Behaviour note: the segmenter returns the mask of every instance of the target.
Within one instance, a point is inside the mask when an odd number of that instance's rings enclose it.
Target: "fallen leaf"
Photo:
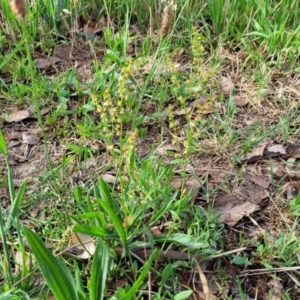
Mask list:
[[[241,158],[242,161],[251,161],[251,159],[259,157],[263,157],[264,153],[264,151],[268,143],[268,140],[264,140],[253,147],[252,151],[251,151],[243,156]]]
[[[230,94],[234,89],[234,85],[231,79],[227,77],[222,77],[221,83],[221,87],[223,91],[226,96],[230,95]]]
[[[20,188],[22,185],[27,179],[27,181],[30,179],[26,178],[21,178],[23,179],[13,179],[13,183],[15,187]],[[11,164],[12,166],[17,165],[17,163],[13,164]]]
[[[116,184],[118,181],[116,177],[116,176],[106,173],[107,174],[104,174],[100,177],[106,182],[112,184]]]
[[[270,182],[266,181],[266,180],[259,176],[254,175],[247,173],[243,173],[243,177],[248,180],[253,182],[257,184],[263,188],[265,189],[269,189],[268,188],[270,184]]]
[[[285,147],[281,146],[283,145],[278,144],[276,145],[274,145],[267,148],[268,151],[271,152],[283,154],[286,154],[287,153]]]
[[[60,59],[69,59],[72,51],[72,46],[70,45],[66,45],[62,44],[57,46],[56,47],[54,51],[54,54]]]
[[[199,274],[199,275],[202,285],[203,290],[205,297],[204,299],[207,300],[211,300],[211,295],[208,283],[206,277],[203,272],[199,264],[195,258],[195,260],[196,268]],[[195,291],[195,288],[194,289]]]
[[[193,108],[197,107],[201,107],[202,106],[207,102],[208,97],[209,96],[205,95],[203,96],[198,99],[191,102],[188,106],[189,107]]]
[[[38,217],[36,216],[39,214],[40,210],[40,204],[39,202],[35,204],[31,209],[29,213],[32,218]]]
[[[236,104],[237,107],[242,107],[247,105],[249,101],[248,100],[246,97],[240,96],[234,96],[234,100]]]
[[[178,151],[178,147],[174,146],[176,145],[170,144],[162,144],[164,145],[160,146],[156,149],[156,153],[160,155],[166,155],[167,153],[167,151]]]
[[[20,251],[16,251],[14,259],[15,267],[15,273],[16,275],[22,272],[23,260],[23,253]],[[25,260],[25,264],[27,269],[30,269],[31,263],[32,263],[30,255],[30,253],[26,252],[24,254]]]
[[[193,109],[194,108],[189,107],[177,109],[174,111],[173,110],[173,114],[178,116],[183,115],[189,114]]]
[[[271,291],[268,292],[268,295],[272,294],[272,300],[280,300],[282,299],[281,294],[283,289],[283,285],[280,281],[275,279],[271,279],[268,283],[268,287],[269,287]],[[267,299],[270,297],[266,298]]]
[[[198,180],[197,180],[193,177],[188,177],[190,178],[186,178],[184,182],[184,188],[186,193],[192,192],[196,194],[199,190],[201,186]],[[172,181],[171,180],[170,185],[176,189],[180,189],[182,187],[183,179],[182,177],[174,177]]]
[[[61,61],[61,59],[56,57],[48,57],[46,58],[40,58],[36,60],[36,66],[38,69],[45,70],[49,70],[52,66],[56,64],[56,63]]]
[[[37,136],[33,134],[29,133],[23,133],[23,134],[22,138],[24,143],[31,145],[35,145],[39,143],[40,142],[40,138]]]
[[[10,114],[5,114],[4,118],[6,122],[10,123],[15,122],[19,122],[30,117],[30,114],[28,110],[19,110],[21,111],[17,111]]]
[[[227,171],[217,170],[211,170],[209,173],[209,174],[211,177],[213,182],[216,183],[221,183],[225,181],[231,174],[231,173]]]
[[[184,165],[178,165],[174,170],[175,173],[179,174],[183,172],[190,174],[195,174],[195,169],[191,164],[188,164]]]
[[[161,227],[159,226],[154,226],[150,228],[149,227],[150,233],[151,231],[152,236],[159,236],[163,234],[161,230]]]
[[[259,206],[255,204],[248,201],[244,201],[240,199],[235,195],[231,194],[232,195],[227,195],[216,198],[214,202],[214,211],[217,212],[221,212],[221,214],[220,221],[230,226],[233,226],[241,219],[246,215],[250,214],[255,211],[259,210]]]
[[[31,116],[35,114],[36,110],[35,106],[34,105],[30,105],[27,109],[29,112]],[[50,108],[48,107],[44,107],[40,110],[41,114],[42,115],[43,115],[47,114],[50,110]]]
[[[264,188],[257,184],[253,183],[249,183],[244,186],[241,186],[237,188],[234,192],[237,196],[239,198],[242,200],[246,200],[250,202],[258,205],[262,200],[268,197],[268,193],[267,192]]]
[[[79,257],[77,258],[88,259],[94,254],[96,247],[92,238],[88,235],[80,233],[77,233],[73,232],[70,237],[69,244],[69,248],[75,248],[75,247],[80,250],[84,250],[84,252],[75,256]]]
[[[11,148],[16,147],[21,145],[22,143],[20,139],[22,138],[22,137],[21,133],[20,135],[17,139],[17,137],[10,137],[10,140],[8,144],[8,148]]]
[[[203,95],[200,99],[195,100],[188,105],[188,107],[195,108],[198,113],[205,114],[209,114],[214,112],[215,110],[215,108],[213,104],[211,104],[207,105],[208,96],[207,95]]]

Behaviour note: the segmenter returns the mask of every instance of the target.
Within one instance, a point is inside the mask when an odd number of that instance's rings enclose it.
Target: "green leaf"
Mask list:
[[[1,129],[0,132],[0,152],[4,155],[6,156],[7,154],[7,150],[5,140],[3,136]]]
[[[24,233],[31,248],[32,252],[33,252],[48,286],[54,295],[56,299],[63,300],[78,300],[78,298],[75,283],[70,272],[64,263],[53,255],[45,246],[43,242],[39,236],[28,228],[23,226]]]
[[[7,232],[10,228],[11,224],[18,216],[18,211],[22,200],[27,186],[27,181],[28,180],[24,181],[21,187],[18,192],[17,197],[14,199],[9,212],[6,225],[5,226],[4,231]]]
[[[74,267],[75,273],[75,277],[76,283],[77,293],[79,300],[84,300],[86,299],[86,295],[85,295],[83,283],[80,271],[78,266],[76,262]]]
[[[125,296],[120,299],[125,300],[131,300],[137,298],[135,297],[134,297],[140,286],[144,281],[144,280],[147,275],[153,261],[156,256],[157,252],[157,249],[155,249],[152,253],[145,265],[139,277],[134,283],[133,285],[128,292],[127,292]]]
[[[109,216],[114,226],[118,233],[124,248],[126,251],[126,253],[128,253],[128,249],[127,236],[126,232],[124,229],[120,219],[114,211],[109,205],[108,203],[104,201],[98,200],[98,204],[104,209]]]
[[[98,241],[93,259],[91,272],[90,285],[90,299],[93,300],[100,300],[104,299],[107,275],[110,263],[110,257],[109,257],[107,248],[103,242],[99,239]]]
[[[193,292],[192,290],[185,290],[187,291],[183,291],[177,294],[174,298],[174,300],[184,300],[189,298]]]
[[[209,245],[207,241],[199,241],[192,236],[182,233],[174,233],[172,234],[168,234],[155,237],[154,238],[155,241],[158,242],[163,242],[167,241],[170,242],[174,242],[178,244],[183,245],[187,247],[191,250],[202,249],[208,247]]]
[[[91,236],[100,237],[117,238],[118,236],[118,235],[114,233],[114,231],[99,227],[86,225],[80,225],[76,224],[73,229],[76,232],[83,233]]]
[[[119,208],[114,206],[116,206],[114,201],[111,195],[111,192],[110,192],[106,183],[102,178],[99,178],[99,183],[100,191],[101,195],[103,198],[109,205],[111,207],[115,210]]]
[[[167,210],[168,212],[171,205],[174,201],[176,198],[178,193],[176,192],[170,200],[165,202],[162,206],[151,218],[148,223],[148,225],[149,227],[154,224],[164,215]]]
[[[247,266],[248,265],[252,265],[252,264],[245,255],[244,257],[243,255],[243,257],[235,255],[232,260],[232,264],[233,263],[237,265],[243,265]]]

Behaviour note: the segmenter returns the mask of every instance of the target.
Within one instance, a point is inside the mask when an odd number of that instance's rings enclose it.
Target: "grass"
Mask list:
[[[297,151],[251,163],[246,157],[266,142],[265,150],[272,145],[297,145],[299,114],[298,64],[300,7],[296,1],[189,1],[167,2],[81,1],[71,4],[67,1],[38,1],[28,6],[26,18],[20,19],[11,11],[8,0],[3,0],[0,6],[0,105],[2,109],[0,144],[1,157],[0,258],[0,299],[130,299],[227,299],[275,299],[299,299],[299,211]],[[220,198],[246,189],[248,197],[254,198],[263,180],[270,182],[256,211],[247,214],[232,226],[224,221],[224,214],[214,208]],[[94,7],[100,7],[98,18],[105,25],[95,35],[80,29],[89,22]],[[7,123],[4,115],[34,106],[31,117],[14,123]],[[40,144],[27,145],[22,139],[23,131],[41,137]],[[38,60],[59,56],[60,61],[42,69],[35,67]],[[257,182],[251,186],[243,173],[250,173]],[[223,78],[231,78],[227,85],[234,84],[235,89],[222,87]],[[238,105],[237,96],[247,98],[248,104]],[[234,205],[229,214],[233,217],[239,208]],[[61,46],[67,47],[58,55]]]

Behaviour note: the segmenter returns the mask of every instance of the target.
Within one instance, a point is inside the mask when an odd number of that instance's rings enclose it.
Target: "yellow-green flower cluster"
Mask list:
[[[203,57],[204,52],[204,48],[202,42],[202,36],[197,30],[197,28],[193,28],[192,50],[193,60],[193,73],[197,74],[201,74],[203,62],[204,62]]]
[[[123,108],[124,110],[124,105],[127,106],[128,94],[128,89],[127,80],[129,77],[133,72],[133,65],[131,60],[130,59],[126,66],[121,69],[121,73],[119,78],[118,79],[118,93],[119,97],[118,106]]]
[[[168,72],[171,73],[171,79],[170,77],[172,84],[171,89],[172,91],[175,95],[180,91],[181,83],[179,76],[178,77],[179,73],[175,66],[174,62],[172,58],[172,55],[168,55],[166,58],[166,64]]]

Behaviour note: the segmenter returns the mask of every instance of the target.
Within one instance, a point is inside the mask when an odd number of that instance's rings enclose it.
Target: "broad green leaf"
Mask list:
[[[109,204],[109,206],[115,209],[115,204],[107,185],[105,181],[101,178],[99,178],[99,184],[101,195],[105,201]]]
[[[106,245],[99,239],[98,240],[95,253],[93,259],[91,272],[90,285],[90,299],[93,300],[100,300],[104,299],[107,275],[110,263],[110,259]]]
[[[124,229],[120,219],[119,218],[112,208],[110,207],[108,203],[100,200],[98,200],[99,205],[104,209],[109,216],[114,226],[118,233],[124,248],[126,251],[126,253],[128,253],[128,249],[127,236],[126,232]]]
[[[45,246],[43,242],[39,236],[28,228],[23,226],[24,233],[30,246],[33,253],[45,279],[47,284],[54,295],[56,299],[63,300],[78,300],[75,282],[69,270],[63,262],[59,259],[54,256]]]
[[[192,250],[194,250],[208,247],[209,245],[207,241],[200,241],[196,240],[193,236],[182,233],[175,233],[171,234],[168,234],[155,237],[154,238],[155,241],[158,242],[164,242],[166,241],[170,242],[174,242],[185,246]]]
[[[193,291],[191,290],[185,290],[187,291],[183,291],[177,294],[174,298],[174,300],[185,300],[187,299],[192,295]]]
[[[6,156],[7,154],[7,150],[5,140],[3,136],[1,129],[0,132],[0,152],[4,155]]]
[[[119,236],[113,232],[115,231],[99,227],[86,225],[80,225],[76,224],[73,229],[76,232],[83,233],[92,236],[104,238],[102,237],[113,238],[115,238]]]

